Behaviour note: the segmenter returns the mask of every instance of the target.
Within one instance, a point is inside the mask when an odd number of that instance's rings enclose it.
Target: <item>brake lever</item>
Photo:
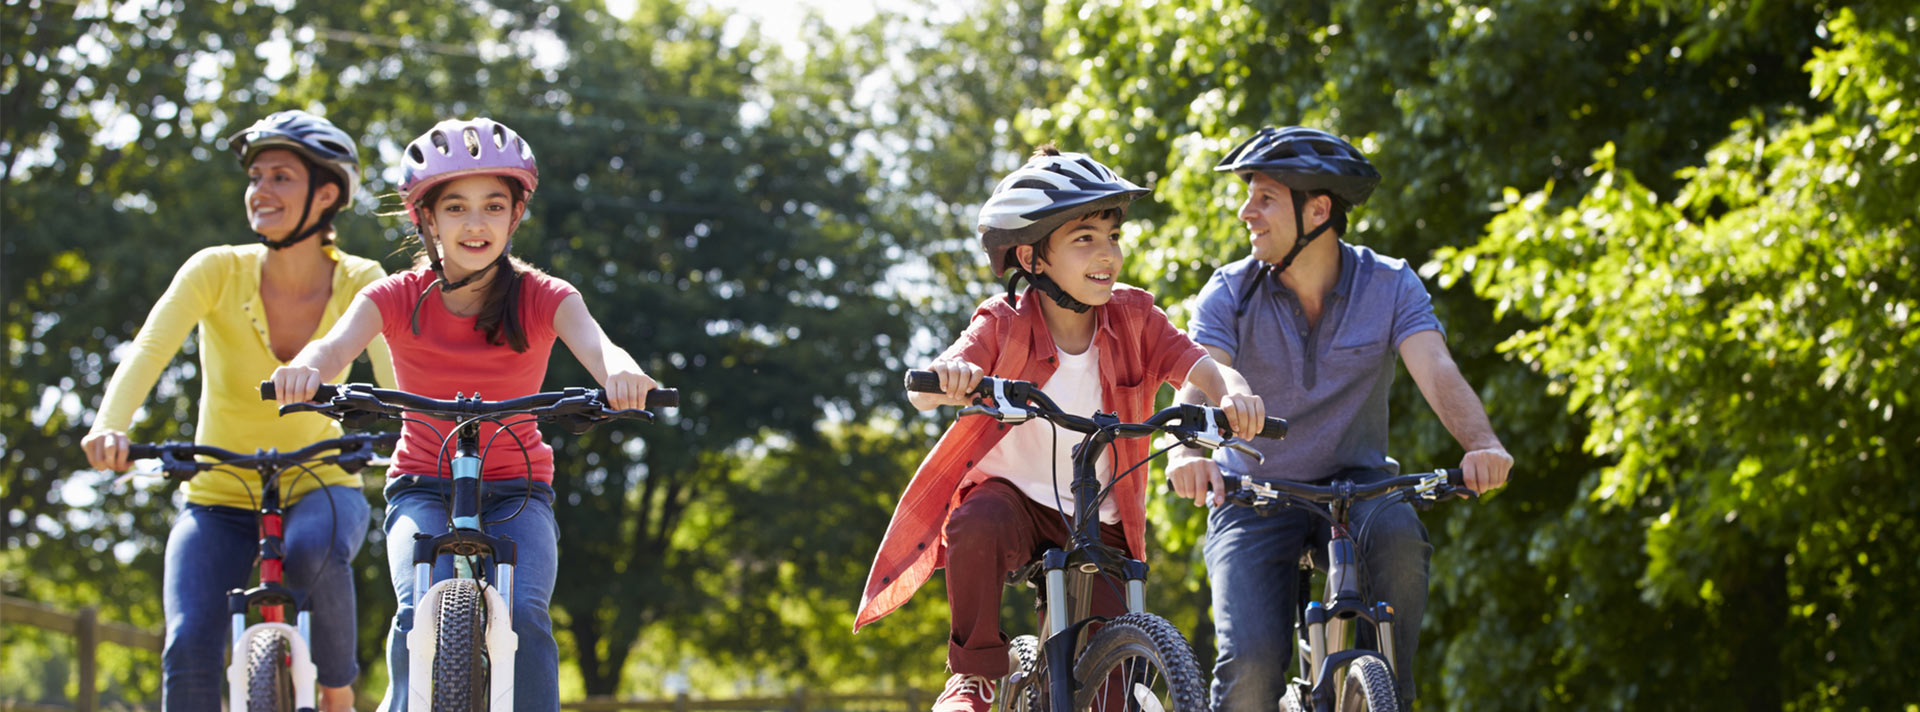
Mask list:
[[[1223,442],[1225,446],[1252,458],[1257,463],[1264,463],[1264,455],[1245,441],[1238,438],[1232,438]]]

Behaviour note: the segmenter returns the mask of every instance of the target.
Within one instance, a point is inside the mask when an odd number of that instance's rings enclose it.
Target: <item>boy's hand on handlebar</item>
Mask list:
[[[972,391],[977,388],[984,376],[984,372],[980,367],[963,360],[952,359],[936,361],[927,368],[940,378],[941,394],[934,396],[937,405],[967,406],[972,403]]]
[[[1264,404],[1260,396],[1249,394],[1229,394],[1222,400],[1221,407],[1227,416],[1228,424],[1235,436],[1243,440],[1251,440],[1260,435],[1265,426],[1265,417]]]
[[[644,409],[646,405],[646,396],[649,391],[658,388],[659,384],[653,378],[638,370],[626,370],[622,369],[609,373],[604,384],[608,407],[618,410]]]
[[[1203,452],[1187,450],[1173,456],[1168,468],[1169,480],[1178,496],[1192,499],[1195,505],[1204,507],[1217,502],[1224,503],[1226,496],[1225,486],[1218,465]]]
[[[1470,451],[1464,456],[1460,466],[1465,484],[1470,489],[1479,494],[1504,486],[1513,464],[1513,457],[1501,447],[1494,447]]]
[[[99,470],[126,471],[129,467],[128,454],[131,442],[124,432],[116,431],[104,431],[90,434],[83,438],[81,445],[92,468]]]
[[[275,389],[276,402],[280,405],[285,405],[310,401],[323,381],[319,370],[310,366],[290,365],[276,368],[270,379]]]

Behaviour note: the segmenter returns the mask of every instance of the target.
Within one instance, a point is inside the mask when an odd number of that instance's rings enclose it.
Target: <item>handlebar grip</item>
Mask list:
[[[1454,487],[1465,487],[1464,476],[1463,470],[1456,468],[1449,468],[1442,470],[1446,475],[1449,486]]]
[[[338,387],[333,384],[321,384],[317,389],[312,399],[314,401],[330,401],[338,396]],[[262,400],[277,400],[276,389],[272,381],[261,381],[259,386]]]
[[[153,444],[137,443],[129,444],[127,459],[131,460],[136,459],[146,459],[159,458],[164,450],[163,446]]]
[[[652,389],[647,392],[645,399],[645,409],[652,410],[662,408],[677,408],[679,404],[678,389]]]
[[[937,394],[942,393],[939,382],[939,375],[931,371],[911,370],[905,374],[905,386],[908,391],[915,392]]]
[[[1285,438],[1288,432],[1288,422],[1282,418],[1268,417],[1266,419],[1265,426],[1261,432],[1259,437],[1275,440],[1280,440]]]

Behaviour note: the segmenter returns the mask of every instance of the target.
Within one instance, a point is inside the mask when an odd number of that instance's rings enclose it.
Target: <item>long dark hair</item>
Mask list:
[[[508,249],[504,250],[493,266],[499,272],[487,285],[473,329],[486,333],[489,345],[509,345],[515,352],[524,352],[529,348],[525,330],[518,317],[519,289],[521,279],[527,274],[544,275],[543,271],[511,255],[511,236],[509,236]],[[498,177],[507,188],[516,211],[525,204],[526,192],[524,186],[516,180]],[[417,203],[423,211],[430,211],[451,182],[432,186]],[[413,268],[431,267],[431,260],[423,239],[417,245]]]

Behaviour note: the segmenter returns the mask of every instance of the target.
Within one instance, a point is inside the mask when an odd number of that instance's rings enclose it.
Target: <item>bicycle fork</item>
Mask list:
[[[1342,682],[1346,667],[1357,658],[1378,655],[1392,671],[1400,669],[1392,636],[1394,622],[1392,605],[1383,601],[1369,605],[1359,590],[1360,567],[1352,540],[1343,527],[1336,527],[1329,542],[1326,593],[1331,605],[1324,605],[1319,601],[1310,601],[1300,613],[1306,632],[1307,646],[1304,670],[1306,679],[1312,686],[1315,709],[1331,709],[1334,694]],[[1356,618],[1375,626],[1378,652],[1349,648],[1350,628]],[[1302,569],[1301,598],[1306,598],[1308,570]]]
[[[407,635],[409,654],[409,709],[432,710],[433,662],[436,656],[441,612],[439,590],[467,578],[479,580],[486,614],[484,651],[488,658],[490,711],[511,712],[513,708],[513,686],[517,639],[511,621],[514,581],[515,544],[507,537],[484,534],[480,513],[481,478],[477,428],[470,423],[460,428],[455,456],[452,461],[453,481],[452,530],[438,536],[416,532],[414,551],[414,625]],[[433,565],[441,553],[453,553],[456,566],[455,576],[435,583],[432,578]],[[492,587],[466,564],[470,557],[490,555],[495,563]]]
[[[1097,556],[1071,554],[1061,549],[1050,549],[1043,556],[1045,609],[1040,636],[1043,640],[1050,709],[1063,712],[1072,708],[1077,682],[1074,678],[1073,667],[1085,627],[1097,621],[1090,615],[1092,591],[1104,569],[1117,567],[1125,582],[1127,612],[1144,613],[1144,583],[1148,570],[1146,563],[1128,558],[1100,563]]]

